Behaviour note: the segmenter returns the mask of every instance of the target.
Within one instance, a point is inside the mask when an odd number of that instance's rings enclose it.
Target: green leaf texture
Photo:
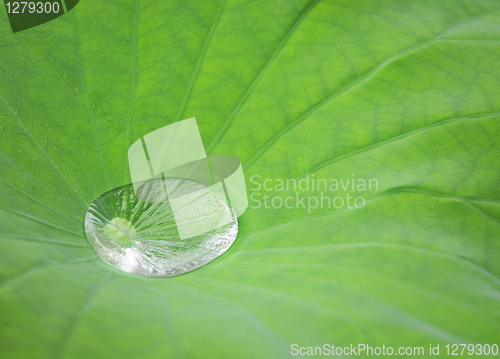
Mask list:
[[[0,15],[0,354],[1,358],[291,358],[290,346],[351,345],[424,346],[453,343],[500,343],[500,3],[496,0],[313,0],[232,0],[112,1],[86,0],[57,20],[13,35],[3,6]],[[102,262],[87,242],[82,224],[87,207],[102,193],[130,182],[126,150],[135,140],[164,125],[195,116],[208,154],[236,155],[242,162],[251,196],[252,179],[304,179],[309,175],[324,179],[377,178],[379,190],[362,192],[367,204],[363,209],[250,208],[239,220],[239,236],[231,249],[217,260],[191,273],[173,278],[147,278],[125,274]],[[269,196],[286,198],[290,192],[276,191]],[[301,195],[321,196],[317,188]]]

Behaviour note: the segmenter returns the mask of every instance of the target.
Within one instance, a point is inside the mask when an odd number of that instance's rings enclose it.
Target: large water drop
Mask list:
[[[176,178],[152,179],[145,184],[147,188],[137,197],[132,184],[117,188],[103,194],[92,203],[87,212],[85,220],[85,229],[88,240],[100,257],[106,262],[126,272],[147,276],[174,276],[191,271],[213,260],[225,252],[232,244],[237,237],[238,229],[237,216],[231,205],[222,197],[199,182]],[[174,218],[174,213],[168,200],[154,200],[169,192],[169,197],[175,197],[175,193],[192,193],[185,204],[184,218],[190,222],[181,224],[184,231],[191,226],[206,223],[216,223],[220,220],[223,225],[204,234],[183,239],[179,232],[179,218]],[[198,203],[204,208],[198,208],[192,204]]]

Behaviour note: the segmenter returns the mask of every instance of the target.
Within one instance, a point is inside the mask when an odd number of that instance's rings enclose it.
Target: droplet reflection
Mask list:
[[[85,220],[85,229],[88,240],[100,257],[106,262],[126,272],[147,276],[174,276],[194,270],[218,257],[230,247],[236,238],[238,231],[237,217],[233,208],[217,194],[206,190],[207,186],[194,181],[175,178],[166,178],[146,181],[147,190],[138,199],[131,184],[108,191],[95,200],[88,209]],[[200,210],[197,220],[201,222],[208,219],[212,222],[219,217],[230,215],[230,222],[204,234],[181,240],[169,200],[154,200],[164,194],[165,188],[169,188],[170,195],[175,196],[176,191],[200,193],[194,200],[204,204],[209,203],[211,208]],[[190,196],[190,203],[186,203],[186,208],[197,210],[192,206],[193,196]],[[196,218],[196,212],[189,217]],[[189,225],[197,226],[196,221]]]

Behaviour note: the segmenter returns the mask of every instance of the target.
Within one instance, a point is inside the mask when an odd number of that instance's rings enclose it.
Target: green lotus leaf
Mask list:
[[[4,7],[0,13],[0,358],[292,358],[292,344],[302,347],[358,345],[425,348],[439,345],[443,357],[446,344],[500,344],[500,3],[496,0],[359,0],[235,0],[109,1],[85,0],[64,16],[34,28],[13,34]],[[250,207],[239,219],[239,236],[227,253],[195,271],[173,278],[150,278],[127,274],[103,262],[88,244],[83,225],[88,206],[103,193],[131,182],[126,151],[134,141],[161,127],[191,117],[196,117],[207,154],[231,155],[240,158],[247,183]],[[312,199],[362,197],[363,208],[316,203]],[[306,190],[282,189],[279,183],[300,183]],[[343,184],[372,179],[371,189]]]

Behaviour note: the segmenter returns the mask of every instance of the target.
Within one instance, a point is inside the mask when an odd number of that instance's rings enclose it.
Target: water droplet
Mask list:
[[[204,265],[224,253],[232,244],[236,238],[238,231],[237,215],[231,205],[217,193],[211,191],[204,185],[198,182],[176,178],[167,178],[147,181],[144,186],[145,190],[139,192],[140,200],[136,195],[132,184],[110,190],[97,198],[88,209],[85,220],[85,227],[87,238],[99,256],[106,262],[126,272],[147,276],[173,276],[185,273]],[[186,232],[186,226],[196,226],[201,223],[223,223],[219,228],[203,234],[181,240],[180,225]],[[169,193],[168,199],[190,192],[189,198],[181,210],[188,223],[184,223],[175,215],[169,200],[165,200],[165,193]],[[196,208],[198,203],[204,208]],[[178,201],[175,206],[179,207]]]

